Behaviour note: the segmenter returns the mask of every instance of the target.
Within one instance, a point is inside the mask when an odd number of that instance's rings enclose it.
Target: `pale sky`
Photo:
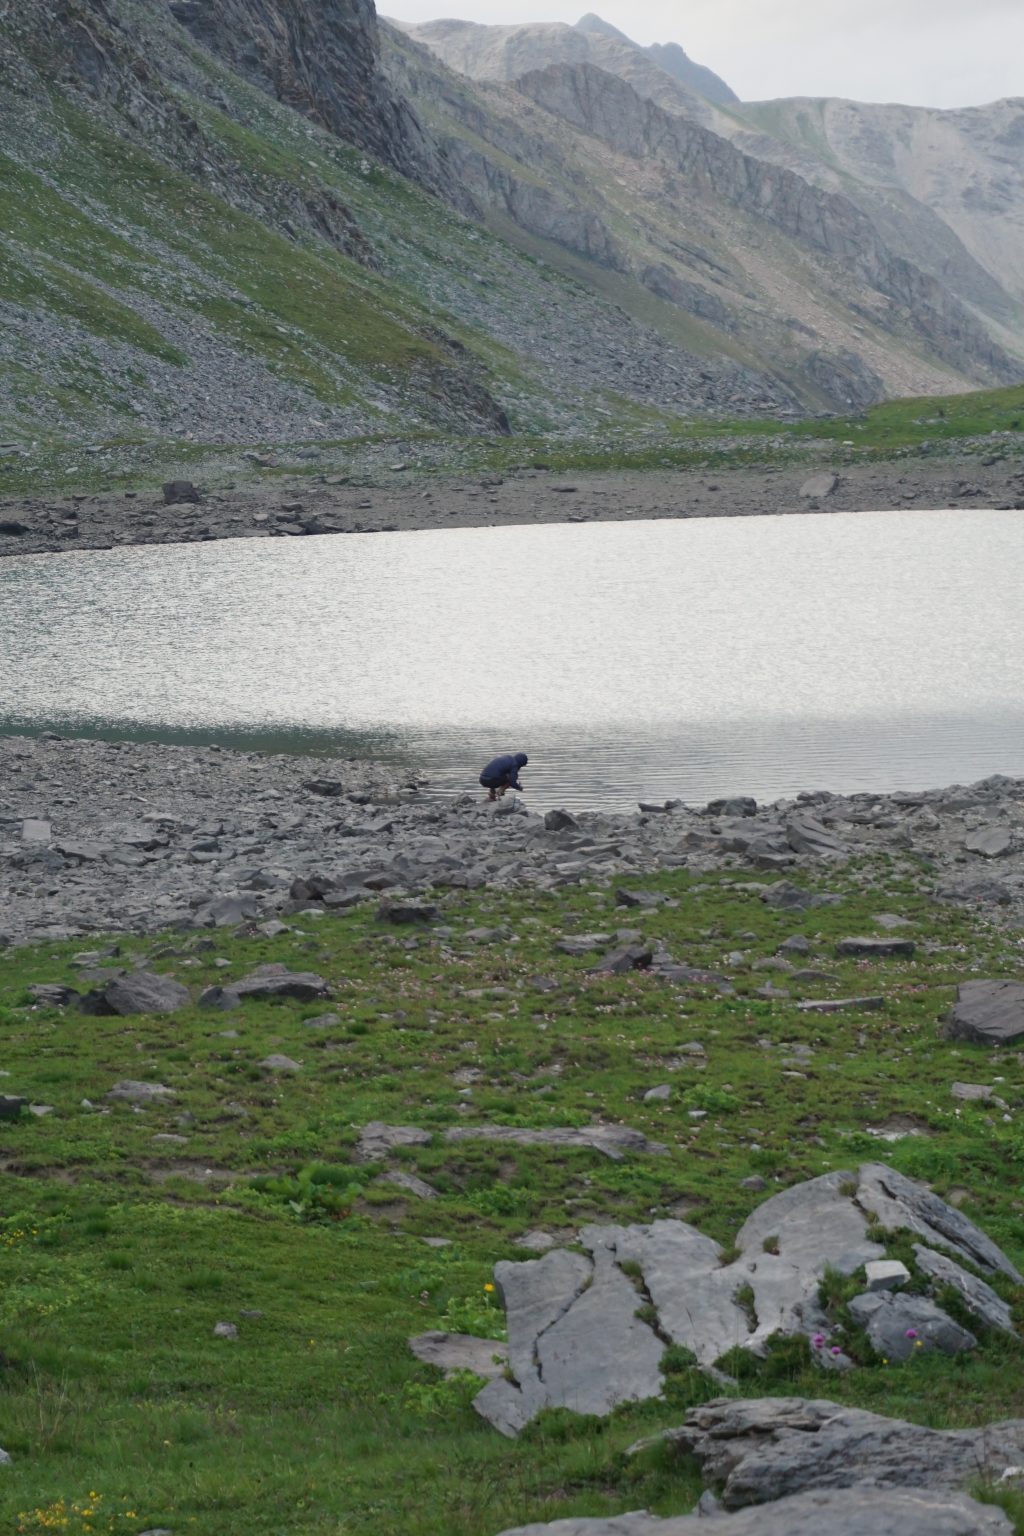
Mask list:
[[[1024,97],[1024,0],[680,0],[633,0],[593,0],[567,4],[564,0],[380,0],[380,14],[415,23],[450,16],[492,25],[554,20],[572,23],[590,9],[640,43],[677,41],[694,60],[715,70],[745,101],[788,96],[828,96],[949,108],[986,103],[1002,97]]]

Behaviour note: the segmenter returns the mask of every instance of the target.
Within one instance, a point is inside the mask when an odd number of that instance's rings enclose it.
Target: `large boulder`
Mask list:
[[[1007,980],[972,980],[958,986],[956,1003],[945,1019],[943,1032],[947,1038],[994,1046],[1012,1045],[1024,1038],[1024,983]]]
[[[765,1505],[810,1490],[849,1488],[865,1484],[875,1488],[924,1489],[931,1493],[966,1489],[981,1480],[997,1481],[1007,1467],[1024,1462],[1024,1420],[1011,1420],[967,1431],[941,1431],[822,1400],[779,1398],[743,1400],[720,1398],[694,1408],[681,1428],[668,1431],[663,1437],[682,1452],[696,1456],[707,1479],[721,1488],[721,1499],[728,1508]]]
[[[958,1324],[928,1298],[915,1295],[874,1292],[854,1297],[849,1303],[850,1316],[856,1324],[865,1328],[869,1341],[878,1354],[888,1360],[903,1361],[913,1356],[918,1349],[938,1351],[951,1356],[976,1347],[978,1342],[975,1336]]]
[[[1001,1536],[1011,1536],[1013,1525],[1002,1509],[981,1504],[966,1495],[920,1489],[879,1489],[860,1487],[853,1489],[810,1491],[764,1506],[716,1516],[711,1526],[702,1513],[661,1519],[640,1511],[613,1517],[586,1517],[518,1527],[504,1532],[500,1536],[707,1536],[709,1529],[717,1536]]]
[[[98,1016],[149,1014],[168,1014],[190,1005],[191,999],[189,991],[185,986],[169,977],[138,971],[115,977],[100,988],[84,995],[78,1005],[84,1013]]]
[[[246,1001],[262,1001],[285,998],[301,1001],[313,1001],[329,997],[331,990],[329,983],[317,974],[291,972],[281,964],[268,964],[258,968],[247,977],[222,987],[216,986],[206,989],[199,997],[199,1007],[229,1010]]]

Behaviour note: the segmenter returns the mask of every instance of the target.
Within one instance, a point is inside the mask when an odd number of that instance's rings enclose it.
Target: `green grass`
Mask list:
[[[335,988],[331,1004],[257,1004],[229,1014],[188,1010],[172,1018],[101,1019],[30,1005],[30,982],[76,981],[72,955],[99,941],[8,952],[0,965],[3,1086],[54,1112],[0,1125],[0,1351],[0,1441],[16,1460],[0,1482],[0,1526],[13,1531],[47,1529],[32,1512],[102,1494],[98,1529],[134,1533],[160,1525],[201,1535],[327,1532],[478,1536],[521,1522],[636,1508],[684,1512],[700,1491],[691,1468],[654,1451],[627,1463],[623,1448],[720,1389],[673,1355],[666,1401],[622,1409],[605,1422],[548,1413],[516,1443],[502,1439],[470,1410],[471,1382],[445,1383],[406,1351],[409,1334],[455,1324],[493,1333],[490,1270],[528,1226],[568,1231],[589,1220],[646,1221],[686,1200],[695,1223],[726,1245],[759,1199],[739,1182],[758,1172],[776,1189],[831,1169],[882,1159],[944,1192],[966,1189],[964,1211],[1023,1263],[1021,1093],[1011,1058],[943,1042],[935,1023],[966,974],[1021,974],[1016,940],[968,915],[934,907],[921,890],[927,876],[881,864],[829,874],[844,905],[797,915],[774,913],[724,879],[644,878],[680,901],[640,923],[683,961],[719,969],[730,949],[768,957],[789,933],[804,932],[838,981],[795,989],[800,996],[884,992],[883,1013],[812,1017],[753,995],[771,972],[735,970],[737,995],[671,988],[643,975],[595,978],[551,947],[557,934],[629,922],[606,890],[444,897],[449,940],[390,929],[367,910],[295,921],[298,930],[273,941],[220,934],[123,940],[115,964],[140,956],[199,990],[272,960],[321,971]],[[930,1357],[824,1379],[799,1351],[775,1356],[743,1380],[743,1392],[824,1395],[944,1427],[1024,1414],[1024,1363],[1018,1345],[987,1337],[976,1355],[957,1363]],[[621,1120],[668,1144],[669,1155],[612,1162],[592,1152],[435,1141],[395,1159],[439,1191],[432,1203],[410,1198],[352,1159],[359,1130],[371,1118],[440,1131],[474,1121],[545,1127]],[[914,918],[918,958],[869,964],[831,957],[833,942],[886,908]],[[104,1095],[126,1076],[169,1085],[177,1099],[139,1114]],[[951,1100],[951,1081],[996,1078],[1015,1119]],[[900,1116],[923,1133],[889,1146],[867,1132]],[[460,936],[477,924],[507,926],[508,940],[479,946]],[[299,1074],[267,1076],[258,1063],[273,1051],[301,1062]],[[795,1078],[784,1060],[798,1041],[814,1052]],[[468,1066],[480,1072],[467,1102],[452,1074]],[[669,1103],[644,1103],[643,1092],[660,1081],[673,1086]],[[340,1023],[312,1031],[304,1021],[331,1008]],[[237,1323],[237,1342],[213,1337],[216,1321]],[[679,1056],[681,1043],[702,1041],[706,1058]],[[538,973],[559,981],[555,994],[533,989]],[[452,1239],[443,1251],[422,1244],[434,1234]]]

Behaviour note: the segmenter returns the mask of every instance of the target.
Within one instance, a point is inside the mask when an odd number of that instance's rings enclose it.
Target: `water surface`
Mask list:
[[[820,786],[836,790],[918,788],[1004,772],[1024,775],[1024,517],[1014,512],[911,512],[559,525],[208,543],[7,559],[0,563],[0,726],[384,755],[421,766],[445,789],[472,787],[484,759],[502,750],[525,750],[531,760],[524,779],[532,805],[634,805],[638,798],[699,800],[734,791],[766,798]]]

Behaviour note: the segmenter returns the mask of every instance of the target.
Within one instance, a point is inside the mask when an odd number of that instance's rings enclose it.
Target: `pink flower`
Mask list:
[[[909,1339],[917,1339],[917,1330],[913,1328],[908,1328],[904,1336]]]
[[[826,1341],[825,1336],[821,1333],[816,1333],[812,1338],[811,1342],[814,1348],[820,1349],[824,1346]]]
[[[839,1346],[833,1346],[831,1349],[831,1354],[835,1357],[841,1355],[842,1351]]]

